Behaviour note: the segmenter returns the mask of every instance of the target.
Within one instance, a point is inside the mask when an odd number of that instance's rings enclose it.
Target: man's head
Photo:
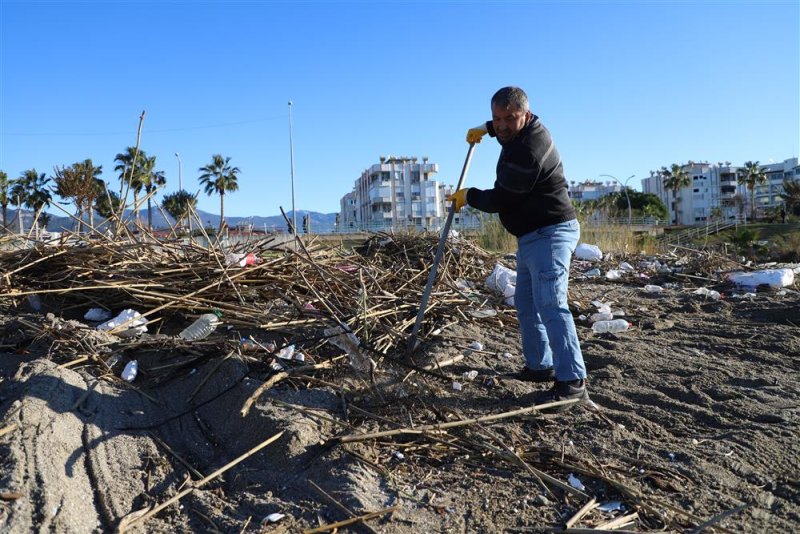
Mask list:
[[[521,88],[510,86],[498,90],[491,99],[492,121],[496,136],[502,142],[507,142],[514,138],[518,133],[528,122],[532,115],[529,109],[528,97]]]

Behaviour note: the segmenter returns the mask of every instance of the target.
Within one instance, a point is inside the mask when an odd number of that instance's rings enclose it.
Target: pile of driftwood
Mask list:
[[[306,387],[333,387],[343,395],[344,412],[341,418],[325,417],[338,431],[329,440],[380,473],[388,472],[381,459],[392,454],[367,454],[361,444],[370,443],[369,450],[399,451],[429,458],[435,463],[447,457],[469,455],[475,462],[502,463],[533,479],[543,495],[559,499],[573,509],[564,526],[578,533],[577,525],[608,530],[634,525],[639,529],[678,529],[715,524],[720,517],[707,522],[663,500],[643,493],[626,481],[629,465],[600,466],[591,459],[536,446],[513,425],[492,429],[494,423],[517,421],[542,409],[542,405],[501,413],[474,415],[421,408],[412,415],[407,404],[402,413],[394,413],[391,405],[380,408],[358,401],[358,385],[328,382],[316,370],[330,369],[342,361],[342,351],[321,356],[331,328],[356,335],[371,357],[393,354],[401,360],[438,242],[437,236],[378,234],[351,251],[310,241],[294,247],[277,246],[269,237],[235,248],[203,247],[186,240],[93,240],[71,245],[38,245],[0,253],[0,306],[7,317],[0,333],[5,350],[32,351],[39,349],[58,354],[65,367],[93,363],[108,379],[115,355],[134,350],[139,358],[170,352],[170,358],[154,357],[146,368],[150,376],[162,381],[203,361],[216,360],[187,402],[194,398],[220,363],[233,355],[247,358],[245,347],[222,328],[204,341],[187,343],[174,335],[196,316],[214,309],[222,313],[223,323],[236,329],[271,333],[286,341],[266,346],[263,338],[250,337],[256,351],[275,354],[293,342],[302,341],[307,360],[265,370],[263,383],[239,410],[244,416],[262,393],[282,380],[300,378]],[[502,304],[503,298],[480,287],[498,260],[467,240],[448,240],[419,337],[423,342],[457,321],[482,321],[487,329],[517,322],[512,309]],[[125,308],[137,309],[149,321],[150,335],[139,338],[121,338],[97,331],[80,322],[84,310],[97,307],[116,313]],[[611,517],[597,509],[599,494],[618,496],[627,510]],[[393,512],[393,508],[351,518],[316,530],[325,531]],[[593,481],[591,489],[577,488],[562,481],[570,471]],[[40,306],[48,315],[36,320],[14,310]],[[140,523],[186,494],[187,489],[135,521]],[[193,486],[197,488],[251,454],[253,450]],[[651,477],[669,483],[677,473],[653,472]],[[446,361],[414,370],[440,373]],[[323,496],[340,509],[344,507],[329,495]],[[403,381],[413,370],[407,370],[394,380]],[[277,439],[275,435],[257,447],[263,447]]]
[[[308,334],[309,329],[338,327],[357,336],[373,350],[388,353],[405,346],[438,243],[435,236],[377,234],[353,251],[314,242],[292,247],[277,245],[271,237],[235,247],[201,246],[188,240],[115,240],[102,238],[68,245],[38,245],[0,253],[0,305],[7,310],[26,305],[36,308],[43,301],[47,310],[58,310],[57,316],[79,319],[88,308],[102,308],[114,315],[126,308],[138,311],[148,322],[148,332],[174,334],[196,316],[213,310],[221,314],[223,323],[240,328],[279,332],[288,338]],[[438,280],[429,303],[420,337],[424,340],[432,331],[466,318],[471,310],[494,306],[503,300],[468,281],[486,279],[496,259],[467,240],[449,240],[440,266]],[[487,322],[514,321],[514,315],[508,310],[482,319]]]

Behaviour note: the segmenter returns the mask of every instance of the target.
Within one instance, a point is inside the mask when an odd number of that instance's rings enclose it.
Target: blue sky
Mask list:
[[[456,184],[467,150],[465,130],[489,118],[489,98],[504,85],[519,85],[527,91],[534,111],[555,136],[569,180],[597,179],[603,173],[630,181],[636,189],[649,170],[687,161],[781,161],[800,153],[800,5],[799,1],[539,2],[457,2],[77,1],[1,0],[0,5],[0,168],[14,178],[29,167],[51,174],[54,167],[90,158],[105,169],[102,178],[117,185],[113,157],[135,143],[139,114],[146,109],[141,145],[167,175],[167,193],[178,189],[178,151],[181,155],[183,188],[196,192],[198,169],[220,152],[241,169],[240,190],[226,197],[226,216],[274,215],[291,208],[288,101],[293,101],[296,208],[322,212],[339,211],[339,199],[352,189],[354,180],[382,155],[428,156],[444,182]],[[491,187],[499,147],[493,139],[478,145],[465,185]],[[219,213],[219,198],[200,195],[199,208]]]

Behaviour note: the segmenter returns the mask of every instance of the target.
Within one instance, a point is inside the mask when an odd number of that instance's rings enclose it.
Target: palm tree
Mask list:
[[[220,223],[219,232],[221,233],[225,225],[224,212],[224,197],[227,192],[233,192],[238,190],[238,185],[237,181],[240,170],[238,167],[231,167],[230,163],[231,157],[223,158],[220,154],[213,155],[211,164],[200,168],[201,175],[199,179],[200,184],[204,186],[206,194],[210,196],[216,193],[220,195]]]
[[[19,204],[23,204],[34,211],[39,212],[51,204],[52,198],[52,194],[46,187],[50,180],[44,173],[39,174],[36,170],[32,168],[23,172],[15,182],[11,191],[12,197],[16,198]],[[45,227],[49,219],[48,213],[40,213],[40,218]]]
[[[659,173],[663,180],[664,189],[672,190],[674,203],[679,205],[679,200],[676,196],[679,190],[691,185],[691,178],[686,170],[682,166],[672,163],[670,170],[662,166]],[[679,212],[676,205],[675,210],[675,221],[676,225],[680,221]]]
[[[782,197],[787,211],[792,214],[797,216],[800,215],[800,181],[788,180],[790,179],[784,179],[783,184],[783,191],[780,196]]]
[[[2,208],[2,220],[3,232],[7,232],[7,207],[9,203],[9,190],[14,181],[8,181],[8,176],[6,172],[0,170],[0,205]]]
[[[147,196],[148,216],[148,227],[152,231],[152,193],[160,187],[166,184],[166,179],[163,171],[155,171],[156,157],[154,156],[142,160],[141,167],[141,180],[144,185],[144,189]]]
[[[745,185],[750,192],[751,202],[751,218],[756,219],[755,190],[756,186],[765,183],[767,179],[764,170],[760,168],[758,161],[748,161],[744,163],[744,167],[739,173],[737,177],[737,183],[740,185]]]
[[[197,201],[197,197],[184,190],[180,190],[164,197],[161,205],[163,209],[179,223],[184,219],[188,217],[192,209],[196,207]]]
[[[119,177],[122,185],[121,192],[126,184],[133,193],[134,197],[134,218],[138,223],[139,217],[139,209],[138,196],[144,186],[142,167],[142,162],[147,159],[145,152],[141,150],[137,151],[136,147],[128,146],[125,152],[116,154],[114,162],[118,160],[119,164],[115,166],[114,170],[120,173]]]
[[[106,219],[110,219],[119,212],[121,201],[117,193],[108,189],[107,184],[99,178],[96,182],[96,186],[98,193],[98,195],[95,200],[94,207],[98,214]]]

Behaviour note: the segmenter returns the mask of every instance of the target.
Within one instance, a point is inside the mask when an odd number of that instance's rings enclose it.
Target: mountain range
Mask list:
[[[241,225],[252,225],[253,230],[287,231],[286,221],[282,215],[272,216],[253,216],[245,217],[225,216],[229,228],[234,228]],[[326,233],[334,231],[337,213],[322,213],[303,210],[297,210],[297,226],[302,230],[303,216],[309,215],[311,223],[311,232],[316,233]],[[77,223],[74,218],[67,216],[56,216],[52,214],[47,226],[47,230],[52,232],[69,231],[75,231]],[[197,209],[197,215],[206,227],[218,228],[220,220],[219,215]],[[173,223],[172,218],[167,218],[158,210],[153,210],[153,219],[152,224],[154,230],[170,227]],[[18,229],[16,210],[10,208],[7,213],[8,227],[13,231]],[[29,230],[33,220],[34,212],[27,210],[22,210],[22,218],[24,229]],[[140,210],[139,218],[143,225],[147,226],[148,216],[148,209]],[[104,219],[95,213],[95,225],[99,225]],[[126,219],[132,220],[132,211],[127,209],[125,215]],[[289,211],[286,216],[291,220],[293,212]],[[84,215],[83,220],[88,222],[88,217]]]

